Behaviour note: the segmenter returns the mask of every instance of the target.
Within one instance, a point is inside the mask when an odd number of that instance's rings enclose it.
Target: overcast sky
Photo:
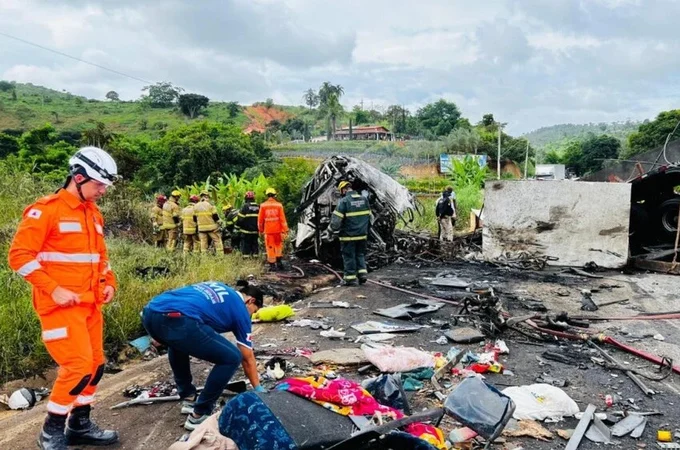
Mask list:
[[[364,106],[402,104],[415,112],[418,107],[441,98],[453,101],[473,123],[490,111],[515,134],[558,123],[579,123],[650,119],[663,110],[679,107],[680,37],[677,31],[680,0],[489,0],[481,2],[462,0],[167,0],[0,0],[0,31],[149,81],[168,81],[215,100],[238,101],[244,105],[270,97],[280,104],[301,104],[303,91],[329,80],[346,88],[342,102],[348,109],[363,100]],[[99,99],[113,89],[125,99],[138,99],[143,83],[0,36],[0,78],[28,82]]]

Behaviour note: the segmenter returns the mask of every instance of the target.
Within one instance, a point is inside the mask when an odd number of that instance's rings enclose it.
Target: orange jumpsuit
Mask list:
[[[267,258],[269,263],[276,263],[278,258],[282,258],[283,240],[283,235],[289,231],[282,204],[272,197],[261,204],[258,216],[258,227],[260,234],[264,234],[265,238],[265,245],[267,253]]]
[[[44,197],[25,209],[22,220],[9,250],[9,266],[32,284],[33,306],[40,319],[42,331],[42,339],[49,353],[59,366],[58,374],[47,407],[48,412],[63,415],[68,414],[72,407],[93,403],[97,384],[103,374],[105,359],[103,348],[103,327],[102,306],[104,298],[103,291],[107,285],[117,288],[115,277],[110,268],[104,239],[103,218],[97,206],[92,202],[83,202],[63,188],[55,194]],[[61,307],[53,301],[51,294],[58,286],[80,294],[80,305]]]

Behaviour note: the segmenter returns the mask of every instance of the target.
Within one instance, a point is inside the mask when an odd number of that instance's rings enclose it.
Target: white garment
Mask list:
[[[453,227],[451,217],[446,216],[439,220],[441,229],[441,233],[440,238],[446,241],[453,241]]]

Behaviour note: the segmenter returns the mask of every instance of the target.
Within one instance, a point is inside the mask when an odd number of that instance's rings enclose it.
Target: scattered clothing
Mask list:
[[[230,439],[219,432],[218,420],[219,412],[212,415],[201,424],[184,440],[176,442],[169,447],[168,450],[239,450],[237,445]]]

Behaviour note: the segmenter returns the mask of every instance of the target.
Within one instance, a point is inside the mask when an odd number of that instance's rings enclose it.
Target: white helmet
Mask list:
[[[107,185],[112,185],[114,181],[118,178],[117,170],[117,166],[114,160],[108,153],[97,147],[89,146],[79,149],[69,160],[69,171],[71,175],[75,175],[79,173],[91,179],[98,181]]]

